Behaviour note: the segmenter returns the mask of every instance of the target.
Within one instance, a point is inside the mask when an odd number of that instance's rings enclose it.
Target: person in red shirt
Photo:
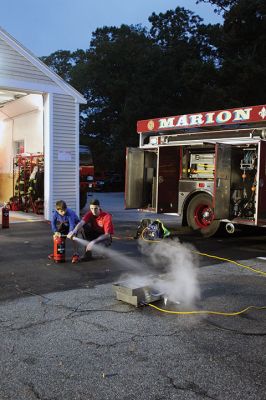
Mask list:
[[[91,251],[94,245],[99,243],[103,244],[107,246],[111,244],[114,231],[111,214],[104,211],[100,208],[100,203],[98,199],[93,199],[90,203],[90,210],[84,215],[82,219],[68,235],[68,238],[72,239],[74,235],[77,235],[79,231],[83,230],[83,234],[90,243],[87,245],[85,254],[81,259],[85,261],[91,259]]]

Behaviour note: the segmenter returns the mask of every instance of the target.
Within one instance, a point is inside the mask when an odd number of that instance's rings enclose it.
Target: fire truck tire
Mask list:
[[[87,192],[80,192],[80,210],[84,208],[87,202]]]
[[[187,210],[187,218],[188,226],[194,230],[199,232],[203,237],[210,237],[216,234],[221,224],[220,220],[214,220],[214,215],[212,205],[212,197],[205,193],[201,193],[192,198],[188,205]]]

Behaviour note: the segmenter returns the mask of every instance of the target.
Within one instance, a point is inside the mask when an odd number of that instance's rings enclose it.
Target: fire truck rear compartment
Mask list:
[[[209,144],[159,147],[152,149],[133,149],[138,151],[136,168],[131,168],[130,183],[131,192],[135,194],[131,199],[135,203],[130,205],[130,190],[126,196],[128,208],[138,208],[158,212],[175,212],[182,213],[188,206],[192,198],[205,192],[213,199],[214,213],[214,219],[225,220],[232,220],[236,223],[244,223],[255,224],[257,212],[258,194],[257,182],[258,178],[258,155],[261,143],[227,144]],[[132,190],[132,182],[135,182],[135,191]]]
[[[126,208],[138,208],[160,213],[165,212],[177,213],[179,171],[180,159],[180,146],[172,146],[156,149],[144,149],[129,148],[127,154],[126,202]]]
[[[255,220],[256,210],[257,174],[258,146],[256,145],[251,145],[250,147],[242,146],[232,147],[231,168],[230,201],[230,219],[240,218],[243,219],[247,219],[253,221]]]
[[[137,121],[137,131],[139,135],[139,148],[127,148],[125,204],[126,208],[146,209],[160,213],[170,212],[179,214],[182,218],[182,223],[187,222],[191,228],[197,230],[204,236],[211,236],[216,233],[215,227],[222,223],[266,227],[266,105],[253,106],[164,117]]]
[[[204,200],[203,192],[207,193],[209,197],[213,197],[214,220],[225,219],[231,220],[237,219],[240,224],[242,220],[248,220],[254,223],[256,212],[256,203],[258,144],[230,145],[217,144],[212,148],[209,146],[194,147],[190,146],[184,147],[182,159],[182,173],[179,185],[179,211],[189,210],[189,205],[196,196],[200,196]],[[204,227],[203,221],[199,228]],[[206,208],[210,204],[206,202]],[[201,208],[204,209],[204,203]]]
[[[144,182],[143,199],[143,208],[145,208],[159,213],[168,212],[172,212],[177,213],[178,209],[178,198],[180,155],[180,147],[175,146],[171,147],[158,148],[158,152],[145,152]]]

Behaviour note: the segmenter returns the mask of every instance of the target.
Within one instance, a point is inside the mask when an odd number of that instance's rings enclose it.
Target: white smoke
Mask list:
[[[129,287],[134,288],[147,286],[162,294],[167,301],[173,303],[181,304],[185,307],[192,307],[200,297],[200,292],[198,278],[198,259],[192,248],[187,245],[181,243],[176,239],[174,240],[163,240],[159,242],[146,242],[139,239],[139,247],[143,257],[142,261],[137,260],[122,254],[112,249],[100,245],[94,246],[93,251],[110,257],[123,266],[125,273],[121,277],[121,281]],[[80,244],[86,246],[88,242],[77,237],[76,239]]]
[[[148,269],[147,266],[143,266],[139,261],[125,255],[109,247],[107,247],[103,244],[97,244],[93,246],[92,250],[93,254],[110,257],[113,260],[119,264],[124,267],[125,271],[129,270],[141,275],[141,273],[143,270],[147,272]],[[86,247],[89,243],[89,241],[76,237],[72,239],[84,247],[84,252]]]
[[[163,275],[161,275],[160,279],[156,278],[151,283],[152,287],[156,288],[159,292],[164,294],[164,298],[173,303],[181,303],[185,306],[192,306],[200,296],[200,292],[198,280],[198,260],[192,249],[181,243],[177,240],[165,241],[164,241],[154,243],[140,242],[140,246],[142,253],[148,258],[147,263],[150,267],[154,267],[157,269],[163,269]]]

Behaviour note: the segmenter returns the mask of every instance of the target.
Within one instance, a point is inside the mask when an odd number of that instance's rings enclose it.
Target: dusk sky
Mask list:
[[[0,11],[0,26],[13,36],[28,49],[38,56],[48,55],[58,50],[68,50],[73,51],[78,48],[85,49],[89,48],[89,44],[92,32],[98,27],[109,26],[119,26],[124,23],[130,25],[140,24],[149,28],[148,17],[154,12],[157,14],[179,6],[192,11],[196,14],[203,18],[205,23],[213,23],[222,22],[221,17],[214,13],[213,5],[205,4],[196,4],[196,0],[42,0],[10,0],[1,2]]]

